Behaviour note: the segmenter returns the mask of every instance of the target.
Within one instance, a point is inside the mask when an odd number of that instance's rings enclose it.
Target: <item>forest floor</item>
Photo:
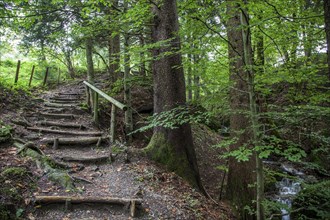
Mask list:
[[[103,137],[108,134],[109,117],[101,117],[101,126],[96,126],[93,122],[91,115],[84,104],[84,87],[82,81],[76,81],[45,92],[37,90],[33,92],[32,98],[23,92],[13,94],[6,90],[1,89],[0,106],[0,118],[6,124],[11,125],[14,129],[13,137],[32,142],[36,146],[50,158],[55,161],[67,165],[65,171],[71,177],[69,181],[73,181],[73,188],[65,187],[59,182],[51,181],[44,169],[31,158],[18,155],[18,149],[11,143],[0,143],[0,184],[8,191],[0,190],[0,203],[15,215],[23,219],[62,219],[132,219],[128,204],[123,206],[95,203],[89,203],[73,204],[71,208],[68,204],[35,204],[36,196],[66,196],[77,197],[141,199],[141,205],[137,207],[135,219],[235,219],[229,207],[224,201],[216,203],[207,198],[174,173],[168,171],[163,167],[135,153],[134,149],[141,148],[147,144],[148,134],[136,135],[131,146],[127,146],[119,141],[114,145],[110,145],[106,140],[96,147],[96,143],[88,145],[61,145],[55,150],[51,144],[44,143],[46,139],[69,137],[77,137],[80,132],[101,132]],[[196,151],[202,179],[206,189],[215,201],[219,198],[220,186],[223,173],[215,167],[225,164],[218,158],[219,150],[211,147],[220,141],[221,137],[204,125],[193,125],[193,131]],[[79,162],[66,162],[67,158],[95,158],[110,155],[110,151],[113,156],[113,161]],[[69,123],[82,126],[79,128],[64,128],[60,126],[43,126],[38,122],[51,121],[64,124]],[[52,130],[64,130],[66,134],[56,134],[27,129],[29,126]],[[59,107],[49,106],[57,98],[73,99],[59,104],[72,104],[72,106]],[[46,114],[73,114],[72,118],[61,118],[61,116],[50,116]],[[120,131],[123,126],[119,118],[117,123],[119,139],[123,139]],[[136,91],[133,97],[146,96],[140,91]],[[27,172],[18,172],[11,169],[19,167]],[[27,122],[25,125],[17,125],[13,121]],[[102,109],[109,115],[106,104]],[[137,114],[134,119],[138,121],[141,115]],[[138,105],[150,105],[140,101]],[[85,134],[78,137],[84,137],[91,134]],[[135,104],[133,99],[133,109]]]

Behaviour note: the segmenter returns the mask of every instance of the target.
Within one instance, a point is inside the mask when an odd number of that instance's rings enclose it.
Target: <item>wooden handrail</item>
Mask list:
[[[110,102],[120,109],[124,111],[128,110],[127,109],[127,106],[121,103],[108,95],[91,84],[86,81],[83,81],[83,83],[89,87],[91,89]]]
[[[88,107],[92,107],[94,115],[94,122],[99,125],[99,119],[98,110],[99,106],[98,103],[99,103],[98,99],[99,95],[106,99],[108,101],[112,103],[111,111],[110,130],[110,142],[114,144],[115,138],[115,134],[116,114],[116,108],[118,108],[124,111],[125,111],[129,108],[127,106],[123,104],[111,97],[106,94],[102,91],[86,81],[83,81],[86,87],[86,91],[87,99],[86,99]],[[92,103],[91,101],[90,99],[92,99]],[[91,92],[89,91],[92,90]]]

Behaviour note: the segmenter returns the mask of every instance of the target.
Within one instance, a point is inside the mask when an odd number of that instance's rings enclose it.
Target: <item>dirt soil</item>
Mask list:
[[[35,188],[27,185],[9,177],[5,181],[16,181],[11,187],[18,188],[23,198],[18,202],[1,194],[0,202],[8,204],[14,203],[15,211],[22,210],[21,219],[57,219],[61,220],[76,219],[132,219],[128,205],[123,206],[94,203],[73,204],[71,208],[65,208],[65,204],[41,204],[34,203],[35,196],[51,196],[96,197],[100,198],[109,197],[132,199],[141,199],[142,203],[138,208],[134,219],[235,219],[228,206],[223,202],[215,202],[207,198],[174,173],[167,171],[164,167],[134,153],[134,149],[143,147],[148,139],[148,134],[135,137],[132,146],[125,146],[124,141],[119,141],[114,145],[110,145],[108,141],[103,141],[99,147],[95,144],[85,145],[60,145],[57,149],[53,149],[52,145],[44,142],[45,138],[78,137],[77,135],[48,133],[26,129],[28,126],[13,124],[12,119],[27,122],[29,126],[46,128],[53,130],[63,130],[69,132],[94,132],[101,131],[107,137],[109,121],[110,108],[105,117],[101,117],[101,126],[96,126],[92,121],[92,116],[86,109],[84,86],[80,80],[69,84],[63,85],[53,90],[44,92],[34,91],[34,98],[27,96],[22,92],[15,95],[0,88],[0,106],[0,117],[3,122],[13,127],[15,131],[13,137],[32,142],[48,156],[61,163],[65,163],[68,167],[67,171],[74,181],[74,189],[69,189],[49,180],[47,174],[31,159],[17,155],[17,150],[12,143],[0,143],[0,173],[9,167],[23,167],[27,169],[29,174],[25,177],[36,184]],[[218,149],[210,147],[221,141],[220,137],[204,125],[194,125],[193,130],[198,161],[203,182],[207,190],[214,200],[218,199],[220,191],[220,186],[223,175],[221,170],[215,168],[226,163],[217,157],[221,153]],[[113,154],[113,161],[87,163],[65,162],[64,157],[99,157],[109,155]],[[42,121],[55,121],[63,124],[70,123],[81,125],[86,129],[72,128],[63,128],[59,126],[42,126],[36,123]],[[76,101],[64,101],[56,104],[72,104],[72,106],[58,107],[49,107],[47,103],[55,103],[54,98],[76,99]],[[41,113],[73,114],[74,118],[68,119],[46,116]],[[117,124],[118,140],[124,140],[119,118]],[[134,121],[138,121],[140,116],[136,113]],[[150,102],[144,105],[150,106]],[[145,137],[143,140],[138,137]],[[144,104],[139,104],[139,108]]]

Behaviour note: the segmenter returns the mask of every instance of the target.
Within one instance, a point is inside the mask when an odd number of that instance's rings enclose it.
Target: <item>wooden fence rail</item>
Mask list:
[[[82,81],[85,85],[87,98],[86,99],[88,106],[91,107],[92,105],[94,122],[97,124],[99,123],[99,113],[98,115],[99,102],[98,100],[100,95],[102,97],[111,103],[112,103],[111,111],[110,130],[110,142],[113,143],[115,139],[115,133],[116,113],[116,109],[118,108],[126,112],[127,108],[128,107],[115,99],[109,96],[105,93],[93,85],[86,81]],[[91,104],[91,100],[92,98],[92,102]]]

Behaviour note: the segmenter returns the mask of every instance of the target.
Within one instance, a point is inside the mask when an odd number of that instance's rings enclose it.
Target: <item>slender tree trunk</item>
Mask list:
[[[306,65],[308,65],[307,62],[311,60],[310,59],[312,54],[312,42],[310,34],[308,30],[308,28],[310,28],[312,24],[311,22],[307,20],[307,21],[303,23],[302,27],[303,31],[302,36],[303,34],[303,42],[304,52],[306,60]],[[311,1],[309,0],[305,0],[305,4],[302,6],[301,10],[309,10],[311,6]]]
[[[297,51],[299,43],[300,40],[299,40],[297,27],[294,27],[292,31],[292,36],[290,40],[292,42],[291,46],[290,57],[291,62],[295,65],[296,65],[297,57]],[[293,18],[297,17],[295,12],[292,16]]]
[[[254,139],[255,125],[250,121],[255,119],[255,103],[253,103],[253,95],[251,75],[252,54],[251,43],[248,35],[244,34],[245,30],[243,30],[239,27],[246,27],[246,25],[242,25],[241,7],[236,0],[228,0],[227,13],[229,17],[227,34],[229,42],[228,48],[230,72],[230,79],[233,84],[230,94],[230,104],[233,112],[230,118],[231,136],[238,139],[236,143],[230,146],[230,150],[237,150],[243,146],[251,149]],[[248,206],[253,209],[259,208],[253,201],[257,199],[257,189],[261,191],[261,188],[251,186],[258,184],[257,180],[259,181],[256,174],[256,166],[260,172],[260,164],[256,153],[254,152],[252,157],[245,161],[238,162],[235,158],[230,158],[226,196],[237,210],[239,214],[239,219],[263,219],[261,214],[254,215],[249,213],[244,207]],[[244,4],[241,0],[239,4]],[[245,13],[244,17],[249,16]]]
[[[252,58],[251,36],[250,27],[242,30],[243,45],[244,57],[244,61],[248,78],[248,88],[249,100],[250,116],[252,135],[252,145],[259,145],[259,128],[257,108],[254,87],[254,74],[252,66],[253,65]],[[264,198],[264,190],[263,169],[263,165],[261,160],[259,157],[259,152],[255,151],[253,153],[255,158],[251,158],[251,160],[255,159],[256,163],[256,216],[257,220],[264,220],[264,215],[263,211],[262,202]],[[241,19],[240,17],[242,27],[249,27],[249,16],[246,10],[241,9],[241,14]]]
[[[192,74],[192,54],[189,53],[188,56],[188,62],[189,64],[188,69],[187,79],[188,95],[188,100],[191,101],[192,101]]]
[[[41,40],[41,60],[45,65],[46,61],[45,50],[45,45],[44,40]]]
[[[108,67],[108,72],[110,79],[111,83],[115,82],[114,81],[114,70],[112,68],[112,55],[113,57],[112,52],[112,39],[111,32],[109,33],[108,44],[108,65],[109,69]]]
[[[330,1],[328,0],[324,0],[324,8],[325,26],[326,37],[327,47],[327,54],[328,70],[328,74],[329,80],[330,82]]]
[[[69,76],[73,79],[75,76],[74,68],[72,62],[70,52],[65,52],[66,65],[67,67]]]
[[[143,51],[141,52],[140,53],[140,75],[145,76],[146,76],[146,67],[145,56],[145,52]],[[140,36],[139,37],[140,46],[143,47],[145,44],[145,40],[143,34]]]
[[[185,85],[181,54],[179,53],[180,47],[180,40],[178,36],[179,25],[178,21],[178,17],[175,0],[161,0],[154,2],[158,5],[152,5],[153,20],[152,38],[154,42],[161,42],[165,40],[172,39],[167,46],[153,49],[153,55],[154,59],[153,64],[154,88],[154,109],[155,113],[159,113],[170,110],[179,106],[185,105],[186,101],[185,92]],[[150,157],[155,160],[166,165],[168,169],[172,170],[189,181],[193,185],[202,189],[196,158],[192,137],[191,128],[189,124],[184,124],[175,129],[170,129],[162,127],[156,127],[151,140],[148,146],[145,150]]]
[[[197,54],[193,55],[193,62],[195,67],[194,70],[194,99],[195,101],[199,100],[200,96],[200,73],[199,68],[200,70],[199,65],[200,59],[199,55],[195,55]]]
[[[124,38],[124,96],[125,104],[126,104],[128,108],[125,112],[125,130],[127,138],[127,142],[129,145],[132,141],[132,135],[130,134],[133,130],[133,126],[132,109],[131,87],[129,82],[130,76],[130,64],[129,43],[129,37],[128,33],[125,33]],[[128,1],[124,0],[124,10],[127,11],[128,7]]]
[[[256,41],[257,39],[256,46],[256,55],[255,64],[257,65],[259,74],[260,73],[264,73],[263,68],[265,64],[264,47],[264,38],[263,34],[259,31],[257,31],[256,34]],[[260,20],[262,20],[262,17],[259,17]]]
[[[114,27],[109,34],[108,45],[109,63],[108,61],[110,78],[111,82],[114,82],[119,78],[120,74],[120,34],[115,32],[119,32],[117,28],[118,27]],[[118,6],[118,0],[111,0],[112,5],[117,8]],[[109,10],[109,13],[115,14],[117,12],[114,10]],[[114,20],[110,21],[113,22],[117,22]]]
[[[93,41],[91,37],[87,37],[86,40],[86,51],[87,69],[87,80],[91,83],[95,82],[94,81],[94,74],[93,57],[92,59],[93,51]]]
[[[132,141],[132,135],[128,134],[133,131],[133,126],[132,107],[132,100],[131,87],[129,82],[130,74],[130,58],[128,48],[128,36],[125,36],[124,49],[124,60],[125,64],[124,75],[124,97],[125,103],[127,107],[127,111],[125,111],[125,128],[126,134],[128,137],[126,142],[130,144]]]

